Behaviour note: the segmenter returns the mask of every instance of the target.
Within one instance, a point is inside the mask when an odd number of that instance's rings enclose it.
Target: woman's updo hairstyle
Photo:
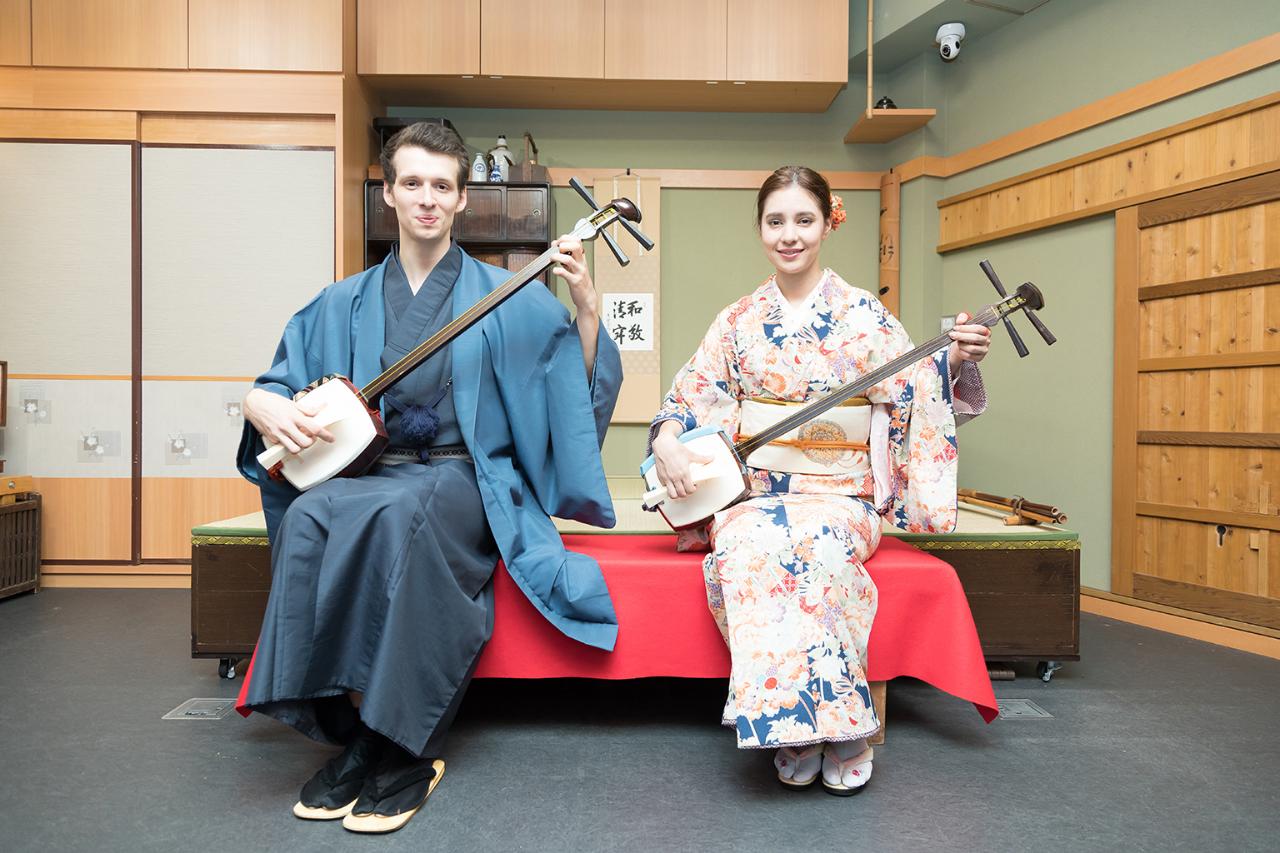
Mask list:
[[[830,222],[832,215],[832,197],[829,181],[818,172],[805,166],[788,165],[778,168],[764,181],[757,195],[757,229],[762,221],[766,200],[773,193],[796,184],[812,195],[817,202],[824,221]]]

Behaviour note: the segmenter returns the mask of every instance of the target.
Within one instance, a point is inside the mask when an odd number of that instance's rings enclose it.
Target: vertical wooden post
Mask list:
[[[874,0],[868,0],[867,23],[867,89],[866,118],[871,119],[873,110],[873,10]]]
[[[880,189],[879,242],[879,279],[878,296],[882,302],[895,317],[899,312],[900,293],[900,263],[899,258],[901,181],[897,171],[890,170],[882,175]]]

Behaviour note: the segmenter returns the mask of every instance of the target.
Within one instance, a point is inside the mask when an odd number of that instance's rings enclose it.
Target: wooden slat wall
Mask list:
[[[1280,94],[1275,94],[1041,169],[939,201],[940,221],[939,252],[946,252],[1037,229],[1095,215],[1180,192],[1224,182],[1226,176],[1244,178],[1274,169],[1280,160]]]
[[[258,488],[242,478],[193,478],[145,477],[142,483],[143,526],[142,553],[143,559],[191,559],[191,529],[198,525],[259,511],[262,507]]]
[[[1280,624],[1280,539],[1280,463],[1280,359],[1280,174],[1278,170],[1250,180],[1238,193],[1210,189],[1122,211],[1117,217],[1117,387],[1113,588],[1142,599],[1273,627]],[[1188,147],[1189,168],[1229,170],[1235,164],[1216,152]],[[1121,387],[1137,390],[1131,402],[1122,399]]]

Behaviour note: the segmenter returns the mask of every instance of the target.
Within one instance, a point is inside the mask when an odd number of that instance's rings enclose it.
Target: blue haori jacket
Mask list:
[[[566,551],[550,515],[605,528],[614,527],[615,518],[599,452],[623,377],[619,351],[604,329],[600,331],[592,381],[588,384],[577,327],[566,309],[545,287],[534,281],[452,342],[454,404],[465,442],[473,456],[486,516],[509,573],[536,608],[563,634],[586,644],[612,651],[617,635],[617,618],[598,564],[588,556]],[[327,287],[288,322],[270,369],[256,380],[255,386],[290,397],[316,378],[339,372],[361,388],[380,374],[385,332],[383,289],[385,263]],[[272,538],[287,507],[299,493],[288,484],[270,480],[255,458],[265,447],[255,429],[246,421],[238,456],[239,472],[261,487],[268,530]],[[451,298],[454,318],[510,277],[508,271],[465,257]]]

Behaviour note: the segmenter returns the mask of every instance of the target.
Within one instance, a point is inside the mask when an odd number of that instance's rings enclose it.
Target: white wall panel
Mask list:
[[[129,374],[131,361],[130,334],[132,266],[131,220],[132,216],[131,149],[129,145],[4,142],[0,144],[0,316],[3,328],[2,351],[12,373]]]
[[[246,382],[173,381],[143,381],[143,408],[142,469],[144,477],[240,477],[234,464],[244,421],[239,411],[240,402],[250,385]]]
[[[287,319],[333,279],[334,239],[334,157],[331,151],[238,149],[144,148],[142,160],[143,375],[255,376],[267,368]]]
[[[129,477],[131,472],[131,386],[128,380],[11,380],[8,399],[7,424],[4,431],[5,473],[28,474],[40,477]],[[24,412],[24,402],[32,402],[36,412]]]

